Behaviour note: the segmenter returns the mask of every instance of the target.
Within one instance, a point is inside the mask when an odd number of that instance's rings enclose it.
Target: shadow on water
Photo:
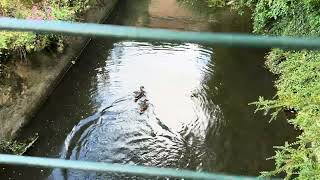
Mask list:
[[[265,50],[257,49],[248,49],[218,48],[189,43],[141,42],[111,39],[106,40],[96,39],[91,42],[81,55],[79,63],[74,66],[35,118],[21,133],[22,138],[30,136],[35,133],[39,133],[40,139],[28,153],[29,155],[126,164],[135,164],[162,167],[170,167],[245,175],[258,175],[261,170],[273,169],[273,161],[266,161],[274,152],[273,146],[292,140],[296,134],[283,117],[269,124],[269,116],[265,116],[261,113],[254,113],[255,107],[247,104],[257,100],[259,96],[270,98],[274,95],[273,78],[263,65]],[[203,7],[201,12],[174,0],[122,0],[111,19],[112,24],[176,29],[181,30],[227,32],[250,32],[250,14],[240,16],[227,9],[208,10]],[[120,174],[114,174],[55,169],[52,171],[39,168],[21,168],[5,167],[0,170],[2,179],[73,179],[120,179],[133,177]],[[139,114],[139,103],[134,102],[133,91],[137,90],[141,85],[145,86],[150,105],[146,112]]]

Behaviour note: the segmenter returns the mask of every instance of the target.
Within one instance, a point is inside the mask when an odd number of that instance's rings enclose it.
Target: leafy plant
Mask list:
[[[30,19],[35,20],[61,20],[72,21],[76,20],[76,14],[81,11],[81,8],[84,8],[87,1],[82,1],[78,0],[74,1],[64,0],[10,0],[0,0],[0,10],[3,16]],[[51,43],[60,42],[58,36],[48,35],[41,35],[33,33],[18,32],[14,32],[0,31],[0,55],[4,55],[4,52],[9,52],[9,54],[24,54],[32,52],[41,50],[46,47]]]
[[[3,16],[35,20],[58,20],[73,21],[77,20],[77,14],[81,12],[86,6],[87,0],[81,1],[83,0],[0,0],[0,15]],[[11,89],[13,88],[10,83],[16,80],[12,77],[15,76],[11,68],[9,68],[4,64],[8,61],[8,57],[12,55],[20,57],[23,61],[27,59],[27,54],[32,52],[39,51],[53,44],[59,48],[63,47],[63,41],[62,37],[53,35],[44,35],[28,32],[22,32],[0,31],[0,86],[11,86],[7,89]],[[38,139],[36,137],[24,143],[22,143],[15,141],[8,141],[0,139],[0,152],[3,153],[22,154]],[[6,96],[10,94],[10,90],[6,93],[5,88],[0,87],[2,95]],[[2,105],[0,101],[0,106]]]
[[[35,136],[29,139],[25,142],[23,143],[15,141],[9,141],[1,139],[0,140],[0,153],[8,153],[18,155],[22,155],[37,141],[38,137],[37,133]]]
[[[291,144],[286,143],[283,147],[276,147],[276,153],[274,157],[276,164],[276,169],[271,172],[265,172],[262,174],[268,176],[277,175],[281,173],[286,173],[286,179],[320,179],[320,52],[303,50],[301,51],[288,51],[277,49],[273,49],[266,57],[266,65],[272,72],[278,76],[276,83],[277,93],[275,99],[267,100],[262,97],[256,102],[257,110],[263,110],[268,112],[272,112],[274,118],[279,112],[289,109],[295,111],[295,117],[287,121],[302,132],[295,143]],[[254,32],[262,34],[285,36],[320,37],[320,0],[241,0],[237,1],[229,0],[225,0],[221,4],[221,0],[207,0],[213,4],[219,4],[228,5],[239,10],[245,7],[250,7],[253,11],[253,17]]]

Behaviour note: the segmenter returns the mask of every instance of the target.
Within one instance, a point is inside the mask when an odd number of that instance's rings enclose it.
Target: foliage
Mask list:
[[[277,113],[282,109],[295,109],[297,113],[296,117],[288,121],[303,132],[298,138],[294,146],[287,144],[276,151],[275,159],[276,161],[276,170],[267,174],[271,175],[286,172],[288,180],[292,176],[298,179],[320,179],[320,125],[320,52],[316,51],[286,51],[277,49],[273,49],[267,57],[266,64],[271,71],[279,76],[276,83],[277,91],[277,98],[273,100],[260,100],[258,104],[259,109],[268,110],[275,107]],[[260,0],[255,3],[255,10],[253,15],[254,21],[254,31],[258,33],[278,35],[315,37],[320,35],[319,25],[320,21],[319,0],[305,0],[301,1],[283,0],[274,1]]]
[[[239,12],[242,12],[243,9],[247,7],[252,7],[250,6],[254,3],[251,3],[255,0],[206,0],[208,4],[209,7],[218,7],[229,6],[234,9],[239,10]]]
[[[62,37],[51,35],[44,35],[28,32],[22,32],[0,31],[0,84],[1,96],[6,96],[3,98],[9,98],[10,92],[18,87],[16,87],[11,84],[17,84],[15,76],[17,76],[9,66],[4,65],[10,55],[20,56],[22,60],[26,59],[28,53],[39,51],[53,44],[60,49],[63,47],[63,42]],[[86,6],[89,0],[0,0],[0,16],[4,16],[34,20],[59,20],[72,21],[77,20],[77,16]],[[37,139],[37,137],[29,140],[25,143],[21,143],[16,141],[8,141],[0,139],[0,153],[4,153],[23,154]],[[0,109],[2,104],[0,96]]]
[[[286,52],[278,49],[272,51],[267,58],[267,65],[274,73],[279,74],[279,78],[276,83],[277,90],[277,98],[273,100],[264,100],[262,99],[257,103],[258,109],[263,110],[277,109],[276,113],[283,109],[295,109],[297,112],[296,118],[289,120],[289,123],[293,124],[296,128],[302,130],[302,134],[298,138],[296,144],[293,146],[287,145],[276,151],[275,159],[277,167],[275,171],[267,174],[268,175],[272,175],[277,174],[283,171],[287,173],[287,178],[291,178],[291,175],[298,174],[297,179],[320,179],[320,165],[319,161],[320,155],[320,128],[319,124],[320,120],[320,113],[319,109],[320,105],[320,53],[318,52],[303,51],[295,52]]]
[[[1,139],[0,140],[0,153],[8,153],[18,155],[22,155],[35,143],[38,138],[37,134],[36,136],[30,139],[28,139],[28,141],[24,143],[19,142],[15,141],[9,141]]]
[[[0,139],[0,153],[8,153],[18,155],[22,155],[37,141],[39,137],[38,134],[34,134],[36,135],[32,137],[27,139],[25,142],[12,141],[12,140],[10,141],[2,139]]]
[[[276,154],[273,158],[276,160],[276,169],[272,172],[264,173],[264,175],[277,175],[283,172],[286,172],[286,179],[320,179],[320,79],[320,52],[303,50],[301,51],[288,51],[277,49],[273,49],[267,56],[266,66],[279,77],[276,82],[277,92],[275,99],[269,100],[265,100],[262,96],[256,104],[259,110],[273,110],[273,118],[280,112],[287,109],[295,111],[295,118],[287,120],[298,129],[303,131],[294,144],[286,144],[282,147],[277,147]],[[224,0],[221,5],[229,5],[240,10],[245,7],[250,7],[253,11],[253,17],[254,32],[259,34],[313,37],[320,36],[320,0],[241,0],[237,1],[229,0]],[[208,2],[221,4],[221,0],[208,0]]]
[[[19,154],[22,149],[24,149],[25,144],[19,143],[13,141],[9,142],[11,141],[0,140],[0,152],[3,153],[8,153]]]
[[[238,1],[233,1],[229,0],[231,1],[223,0],[177,0],[181,2],[179,3],[183,3],[189,5],[191,7],[196,5],[197,7],[200,3],[201,7],[204,3],[207,7],[214,8],[222,7],[224,6],[234,4],[232,5],[238,4]]]
[[[0,0],[0,12],[2,16],[4,16],[20,18],[36,20],[64,20],[71,21],[76,20],[76,15],[80,10],[84,8],[87,1],[73,0],[74,1],[68,0]],[[9,53],[17,53],[24,57],[26,53],[37,51],[41,50],[49,45],[50,43],[57,42],[59,38],[57,36],[49,35],[39,35],[34,33],[18,32],[14,32],[0,31],[0,59],[3,59]]]

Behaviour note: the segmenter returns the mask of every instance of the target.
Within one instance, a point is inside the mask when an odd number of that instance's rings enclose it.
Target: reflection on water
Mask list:
[[[274,154],[273,146],[282,144],[294,136],[293,131],[283,119],[269,123],[269,118],[259,113],[254,113],[255,108],[247,104],[254,101],[260,96],[272,97],[274,92],[271,75],[263,68],[263,58],[265,51],[254,49],[231,49],[211,47],[188,43],[141,42],[109,39],[110,40],[93,40],[84,51],[79,62],[69,73],[31,124],[22,133],[24,137],[39,131],[40,139],[29,155],[57,157],[93,161],[181,168],[246,175],[258,175],[260,171],[273,168],[273,162],[264,160]],[[114,24],[169,28],[198,31],[223,31],[250,32],[250,21],[248,16],[239,16],[225,9],[216,10],[199,12],[173,0],[122,0],[112,20]],[[49,179],[120,179],[132,177],[120,174],[114,174],[55,169],[46,171],[32,168],[15,168],[14,171],[4,171],[7,177],[18,179],[43,179],[49,176]],[[139,114],[139,105],[134,100],[133,92],[142,85],[145,87],[150,106],[144,114]]]
[[[212,48],[207,48],[194,44],[147,43],[122,41],[113,44],[105,61],[105,66],[97,68],[96,79],[96,86],[91,93],[91,97],[100,104],[100,112],[80,122],[72,131],[66,140],[62,153],[62,158],[88,160],[118,163],[140,164],[152,166],[190,168],[203,169],[202,161],[213,157],[213,153],[205,153],[203,145],[209,124],[215,124],[216,127],[220,126],[217,116],[220,112],[219,106],[214,105],[204,111],[201,105],[206,103],[207,99],[199,94],[204,76],[212,70],[208,66],[213,54]],[[133,93],[141,84],[145,87],[150,106],[144,114],[140,115],[138,105],[134,101]],[[84,176],[82,173],[71,171],[64,176],[77,178]],[[61,178],[61,171],[56,170],[52,177],[57,179]],[[97,173],[93,173],[87,177],[96,178]],[[194,167],[189,165],[197,161],[200,162]],[[100,41],[95,46],[104,42]],[[192,152],[193,156],[189,157]]]
[[[106,82],[105,78],[100,79],[98,73],[98,79],[97,94],[95,98],[103,100],[107,97],[113,97],[112,101],[124,95],[129,94],[138,89],[139,85],[143,85],[148,93],[148,98],[156,108],[155,110],[158,117],[164,121],[169,127],[177,131],[181,128],[181,124],[187,124],[202,115],[197,115],[191,96],[194,90],[200,85],[202,77],[206,70],[204,68],[210,59],[212,51],[201,48],[201,46],[193,44],[176,45],[168,44],[162,44],[154,45],[146,43],[124,42],[114,44],[107,61],[106,65],[103,69],[102,74],[107,73],[111,82]],[[111,101],[102,104],[102,107],[107,106]],[[183,68],[176,68],[181,66],[181,63]]]

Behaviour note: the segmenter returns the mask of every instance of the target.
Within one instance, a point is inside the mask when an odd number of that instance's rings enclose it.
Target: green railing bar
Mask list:
[[[241,176],[231,176],[219,174],[201,172],[197,172],[186,170],[179,170],[168,168],[160,168],[140,166],[126,165],[97,162],[80,161],[48,158],[44,158],[12,155],[8,155],[0,154],[0,164],[19,165],[32,166],[52,168],[62,168],[82,170],[89,171],[110,172],[119,173],[123,173],[135,175],[151,176],[168,177],[195,179],[212,180],[251,180],[262,179],[260,178],[249,177]]]
[[[142,40],[155,40],[173,42],[187,42],[203,44],[208,44],[217,46],[240,47],[269,48],[304,49],[320,49],[320,38],[301,38],[287,37],[265,36],[242,34],[213,33],[203,32],[187,32],[171,30],[159,29],[144,28],[110,25],[104,25],[88,23],[80,23],[57,21],[29,20],[25,20],[12,18],[0,18],[0,30],[25,31],[31,31],[41,33],[53,33],[57,34],[70,35],[94,37],[111,37]]]

